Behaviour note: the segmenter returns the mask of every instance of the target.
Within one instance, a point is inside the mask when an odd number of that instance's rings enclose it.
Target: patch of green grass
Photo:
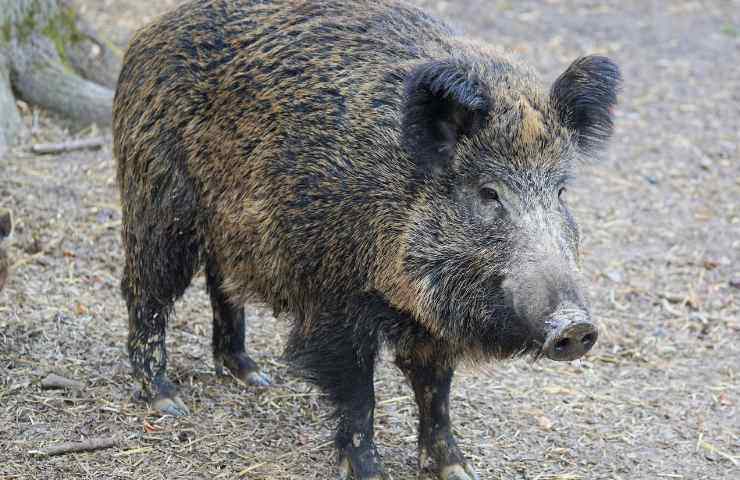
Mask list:
[[[76,14],[72,8],[61,8],[58,14],[48,20],[47,24],[41,32],[53,42],[61,60],[63,65],[69,66],[69,59],[66,50],[67,45],[77,43],[83,40],[84,36],[78,29],[76,25]]]
[[[11,35],[12,27],[9,21],[2,25],[2,37],[4,41],[4,43],[9,43],[11,40]]]
[[[723,34],[733,37],[738,38],[740,37],[740,25],[728,24],[726,24],[722,26],[721,31]]]

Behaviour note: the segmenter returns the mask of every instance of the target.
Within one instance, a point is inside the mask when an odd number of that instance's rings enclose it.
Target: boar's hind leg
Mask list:
[[[165,347],[165,336],[168,318],[176,298],[181,297],[192,277],[193,268],[186,268],[188,275],[176,267],[185,268],[188,256],[176,260],[171,257],[172,263],[162,261],[159,265],[170,265],[171,269],[167,271],[153,268],[148,262],[136,262],[127,260],[121,284],[121,289],[128,305],[129,322],[128,335],[128,351],[134,376],[141,384],[143,394],[156,410],[175,416],[187,415],[189,411],[177,393],[177,389],[167,376],[167,351]],[[128,242],[127,257],[129,256],[132,242]],[[146,255],[146,258],[158,257]],[[160,280],[166,276],[168,280]],[[157,243],[152,241],[149,246]]]
[[[199,265],[201,241],[197,235],[194,195],[175,170],[166,183],[160,182],[154,201],[141,200],[124,202],[123,241],[126,260],[121,285],[122,293],[128,307],[129,321],[128,351],[135,378],[141,382],[143,393],[156,409],[168,414],[179,416],[189,414],[188,410],[178,395],[174,384],[168,379],[166,371],[167,359],[165,340],[167,321],[175,301],[183,295]]]
[[[213,313],[213,334],[212,345],[215,365],[217,374],[222,375],[224,365],[238,379],[248,384],[260,386],[267,386],[271,383],[269,377],[261,372],[255,361],[246,354],[245,347],[245,311],[242,305],[234,305],[226,297],[221,286],[222,278],[214,261],[208,261],[206,268],[207,286],[210,296]]]
[[[449,396],[452,377],[454,372],[453,368],[434,361],[425,361],[412,354],[408,356],[399,355],[395,361],[409,380],[414,390],[419,412],[419,465],[422,470],[433,469],[441,480],[477,480],[478,477],[461,452],[452,434],[449,415]]]
[[[187,415],[189,411],[178,395],[175,385],[168,379],[166,372],[167,356],[165,345],[165,331],[168,317],[172,308],[172,302],[162,302],[142,292],[137,296],[131,295],[129,290],[124,287],[124,294],[129,306],[129,323],[128,348],[129,356],[135,378],[140,381],[143,393],[147,400],[151,401],[154,408],[168,414],[175,416]]]

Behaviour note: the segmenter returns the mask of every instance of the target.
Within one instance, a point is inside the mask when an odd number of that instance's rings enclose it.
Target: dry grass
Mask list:
[[[580,184],[570,194],[584,233],[584,266],[595,311],[605,331],[593,353],[579,365],[517,361],[466,369],[457,376],[453,392],[453,413],[461,443],[484,479],[740,479],[740,380],[740,289],[731,285],[740,272],[740,40],[731,28],[740,25],[738,1],[703,2],[698,10],[689,2],[623,2],[597,6],[587,1],[509,2],[467,0],[463,9],[460,2],[425,2],[474,34],[522,53],[550,80],[579,54],[598,50],[616,57],[627,78],[614,146],[602,163],[584,167]],[[258,307],[250,307],[250,349],[278,385],[256,390],[214,375],[210,351],[210,309],[200,277],[181,304],[168,332],[171,371],[193,413],[185,419],[161,418],[133,399],[124,346],[126,321],[118,290],[121,256],[118,232],[120,218],[110,149],[40,157],[25,153],[30,142],[57,142],[98,132],[68,132],[55,120],[29,110],[25,144],[0,163],[0,206],[14,209],[17,226],[9,251],[14,265],[8,289],[0,293],[0,479],[144,478],[332,479],[334,465],[328,409],[321,394],[289,374],[279,355],[287,324]],[[388,362],[382,362],[378,378],[377,439],[389,471],[394,479],[415,479],[415,413],[411,392]],[[123,42],[141,12],[151,13],[151,2],[124,0],[107,10],[111,2],[83,1],[87,13]],[[103,450],[54,456],[33,453],[61,443],[95,438],[113,438],[117,445]],[[41,383],[51,372],[82,383],[82,389],[47,389]]]

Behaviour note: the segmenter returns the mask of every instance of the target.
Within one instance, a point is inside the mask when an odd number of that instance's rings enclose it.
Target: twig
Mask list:
[[[87,149],[99,149],[106,143],[106,139],[102,137],[97,137],[93,138],[76,140],[61,143],[35,144],[31,147],[31,151],[36,154],[56,154]]]
[[[84,387],[84,384],[78,381],[69,379],[53,373],[51,373],[41,381],[41,387],[44,389],[62,389],[67,388],[71,389],[80,390]]]
[[[71,453],[92,451],[114,447],[118,444],[118,440],[111,438],[96,438],[80,442],[72,442],[64,443],[38,450],[33,450],[28,453],[40,456],[51,456]]]

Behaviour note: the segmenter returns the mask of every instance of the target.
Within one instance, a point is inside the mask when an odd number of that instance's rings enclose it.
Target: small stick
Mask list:
[[[80,442],[69,442],[56,445],[39,450],[33,450],[28,453],[40,456],[50,456],[80,452],[85,452],[114,447],[119,443],[115,438],[96,438]]]
[[[70,379],[51,373],[41,381],[41,387],[44,389],[62,389],[67,388],[71,389],[80,390],[84,387],[84,384],[78,381]]]
[[[93,138],[76,140],[61,143],[39,144],[35,144],[31,147],[31,151],[36,154],[55,154],[68,152],[87,149],[97,149],[102,147],[106,143],[106,139],[102,137],[97,137]]]

